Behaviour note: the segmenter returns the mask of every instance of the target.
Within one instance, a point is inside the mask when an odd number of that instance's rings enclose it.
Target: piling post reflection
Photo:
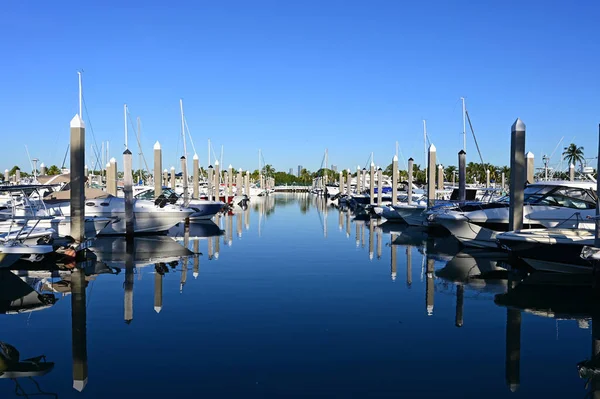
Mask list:
[[[406,249],[407,268],[406,271],[406,283],[407,287],[411,287],[412,283],[412,246],[408,245]]]
[[[338,223],[340,232],[341,231],[343,231],[343,225],[344,221],[343,216],[344,213],[341,209],[339,212],[339,218]]]
[[[243,223],[243,219],[242,221],[243,215],[241,212],[237,212],[236,215],[236,221],[237,233],[237,237],[240,238],[242,237],[242,233],[243,227],[242,229]]]
[[[520,383],[520,357],[521,335],[521,311],[517,309],[507,308],[506,335],[506,364],[505,366],[506,382],[511,392],[515,392],[518,390]],[[515,280],[514,272],[509,271],[508,276],[508,290],[511,291],[515,285],[514,278]]]
[[[231,246],[233,241],[232,236],[233,238],[233,216],[231,215],[230,214],[227,218],[227,240],[226,244],[229,246]]]
[[[211,260],[213,259],[214,255],[213,243],[214,237],[208,237],[208,259]]]
[[[395,281],[397,276],[397,246],[392,244],[396,238],[396,234],[391,233],[391,241],[390,245],[391,251],[391,277],[392,281]]]
[[[371,260],[373,259],[374,249],[374,225],[373,223],[369,223],[369,259]]]
[[[71,300],[72,322],[72,347],[73,369],[73,388],[81,392],[87,384],[88,378],[87,344],[86,311],[86,285],[85,274],[83,270],[76,268],[71,273]]]
[[[230,232],[231,232],[229,228],[229,222],[230,216],[227,214],[225,214],[223,224],[226,231],[225,230],[225,234],[223,234],[223,244],[226,245],[228,244],[228,240]]]
[[[349,238],[350,236],[350,228],[351,222],[350,224],[351,213],[349,209],[346,212],[346,237]]]
[[[462,284],[458,284],[457,289],[456,305],[455,324],[456,327],[462,327],[463,325],[463,320],[464,298],[464,287]]]
[[[133,319],[133,297],[134,275],[134,254],[135,252],[134,245],[135,247],[133,238],[127,240],[126,248],[125,261],[125,271],[124,294],[124,319],[125,323],[130,324]]]
[[[199,241],[196,239],[193,243],[194,260],[193,261],[193,276],[196,280],[199,274],[199,255],[200,257],[199,250]]]
[[[356,247],[359,248],[360,244],[360,228],[359,224],[355,223],[356,237]]]
[[[220,246],[220,241],[218,236],[216,236],[214,237],[215,243],[215,247],[214,258],[215,260],[219,258]]]
[[[248,208],[244,210],[245,225],[245,229],[248,230],[249,230],[250,226],[250,209],[248,206]]]
[[[361,223],[360,227],[361,231],[361,245],[363,249],[365,246],[365,228],[364,223]]]
[[[433,277],[434,271],[434,260],[428,256],[427,259],[426,282],[426,307],[427,315],[429,316],[433,315],[434,303],[434,275]]]
[[[162,309],[163,301],[163,273],[162,266],[159,262],[155,264],[154,288],[154,309],[156,313],[160,313]]]
[[[378,260],[381,259],[382,253],[382,239],[383,241],[382,233],[382,229],[378,227],[376,231],[377,247],[377,258]]]

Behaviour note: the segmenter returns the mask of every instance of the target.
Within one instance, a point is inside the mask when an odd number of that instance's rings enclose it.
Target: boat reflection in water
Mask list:
[[[0,269],[0,314],[15,314],[42,310],[53,306],[58,300],[58,298],[45,282],[43,279],[35,279],[24,277],[21,278],[9,270]]]
[[[593,287],[589,278],[585,278],[581,275],[573,275],[558,273],[535,272],[520,279],[511,272],[509,276],[508,289],[506,293],[495,295],[495,304],[507,308],[507,325],[506,362],[507,382],[511,388],[518,387],[519,381],[520,357],[521,311],[537,316],[562,320],[576,320],[580,328],[588,329],[590,320],[592,320],[592,353],[590,359],[582,361],[576,365],[580,377],[587,380],[586,386],[589,390],[589,397],[598,397],[600,390],[600,307],[598,287]]]
[[[130,249],[134,249],[132,256],[132,267],[142,267],[159,263],[164,263],[179,262],[183,257],[195,255],[194,253],[182,245],[173,238],[166,236],[147,236],[145,237],[134,237],[130,247],[125,237],[100,237],[95,240],[92,245],[91,250],[97,257],[97,261],[104,264],[109,267],[118,269],[127,268],[126,262],[131,259],[128,253]]]
[[[45,355],[41,355],[31,358],[21,359],[21,354],[15,347],[5,342],[0,341],[0,378],[13,380],[15,384],[15,393],[19,396],[27,397],[34,396],[59,397],[56,394],[43,391],[39,384],[34,378],[44,376],[53,370],[55,363],[46,361]],[[32,382],[37,392],[27,392],[19,380],[19,379],[26,378]]]
[[[502,252],[471,249],[464,248],[450,259],[443,268],[436,271],[436,276],[443,279],[481,292],[502,293],[506,292],[507,286],[507,274],[506,263],[508,256]]]

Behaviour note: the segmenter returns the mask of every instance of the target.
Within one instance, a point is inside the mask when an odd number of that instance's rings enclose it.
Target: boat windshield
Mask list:
[[[149,189],[140,193],[135,196],[136,199],[147,200],[154,200],[155,198],[155,190],[153,189]],[[162,193],[165,197],[169,197],[173,194],[177,195],[174,190],[173,190],[169,188],[163,188]]]
[[[574,187],[536,185],[525,187],[524,194],[524,203],[529,204],[535,204],[564,207],[579,209],[595,209],[596,205],[596,195],[590,190]],[[497,201],[509,203],[509,196],[504,196]]]

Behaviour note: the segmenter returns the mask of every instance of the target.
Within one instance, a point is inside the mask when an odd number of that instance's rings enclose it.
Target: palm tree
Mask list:
[[[563,155],[563,159],[571,164],[575,165],[578,163],[583,167],[584,156],[584,152],[583,154],[584,147],[577,147],[577,144],[571,143],[568,147],[564,147]]]

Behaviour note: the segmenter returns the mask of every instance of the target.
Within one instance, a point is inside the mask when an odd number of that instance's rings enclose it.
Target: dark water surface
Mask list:
[[[3,271],[0,276],[0,305],[6,314],[0,315],[0,340],[18,349],[21,359],[44,355],[55,367],[44,376],[0,379],[0,398],[8,398],[41,391],[63,398],[179,397],[227,398],[336,397],[435,397],[488,398],[521,397],[584,398],[593,389],[578,374],[577,363],[592,357],[592,299],[585,287],[557,288],[553,285],[518,284],[507,296],[507,273],[498,269],[506,259],[502,254],[461,250],[452,237],[429,237],[424,232],[401,225],[376,225],[319,203],[314,197],[282,194],[253,202],[249,209],[210,223],[191,225],[189,238],[185,243],[183,225],[170,231],[179,241],[164,237],[135,239],[135,254],[127,254],[124,238],[100,238],[95,245],[98,260],[83,272],[44,273]],[[30,293],[31,288],[59,299],[42,306],[35,292],[20,304],[8,301]],[[487,272],[495,278],[466,280],[467,276]],[[196,256],[184,250],[183,244],[202,255]],[[21,312],[28,305],[37,311]]]

